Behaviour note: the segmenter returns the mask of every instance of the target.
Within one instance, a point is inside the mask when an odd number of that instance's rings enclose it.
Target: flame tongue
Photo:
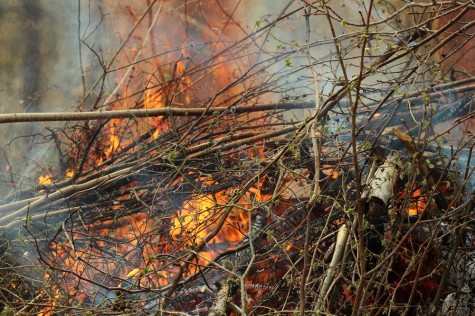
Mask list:
[[[109,145],[104,151],[104,155],[108,158],[109,158],[118,150],[121,143],[120,136],[120,128],[122,120],[118,119],[112,119],[109,124]],[[100,163],[100,161],[97,162]]]
[[[148,88],[145,93],[144,106],[145,109],[160,108],[166,107],[165,106],[162,100],[162,96],[160,92],[154,93]],[[152,136],[153,139],[158,139],[160,132],[168,129],[168,125],[166,121],[161,117],[157,117],[155,118],[150,118],[146,120],[146,124],[150,126],[154,126],[155,130]]]

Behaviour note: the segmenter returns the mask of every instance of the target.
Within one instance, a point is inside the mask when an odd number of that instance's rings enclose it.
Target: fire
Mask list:
[[[309,177],[311,169],[291,170],[283,162],[279,166],[282,176],[267,183],[265,175],[238,200],[230,204],[231,191],[237,191],[242,187],[240,181],[256,176],[256,170],[272,171],[273,164],[264,164],[266,147],[259,143],[237,142],[213,156],[205,155],[192,167],[199,171],[186,173],[188,143],[197,146],[215,142],[221,146],[221,139],[242,137],[242,133],[257,134],[272,124],[260,126],[257,118],[243,115],[231,108],[244,104],[252,104],[262,90],[254,90],[250,80],[233,81],[241,77],[253,78],[248,70],[255,70],[241,61],[242,55],[250,64],[254,53],[243,48],[236,53],[226,48],[233,46],[233,16],[220,17],[215,8],[215,2],[207,0],[186,2],[184,9],[195,16],[185,21],[175,16],[180,9],[173,7],[173,1],[157,1],[167,9],[153,43],[143,42],[140,49],[132,48],[124,44],[122,64],[113,66],[117,70],[105,72],[129,79],[121,82],[118,88],[122,93],[117,99],[104,105],[104,109],[114,109],[223,106],[228,108],[225,112],[217,111],[189,124],[185,118],[149,117],[141,119],[112,119],[96,131],[96,150],[89,151],[87,155],[70,155],[77,160],[88,156],[92,162],[83,169],[83,176],[71,186],[80,187],[95,172],[117,170],[123,165],[132,166],[118,182],[127,182],[129,186],[116,183],[114,178],[108,179],[104,191],[101,183],[86,189],[95,194],[94,198],[82,200],[58,230],[50,245],[50,258],[41,258],[55,275],[45,274],[44,281],[56,282],[44,307],[37,315],[52,316],[63,298],[72,298],[89,307],[108,308],[121,293],[144,295],[147,300],[160,300],[161,289],[200,272],[199,267],[210,264],[218,255],[240,243],[249,231],[253,212],[259,204],[266,204],[274,196],[276,204],[291,198],[305,202],[316,182]],[[427,207],[427,193],[416,185],[401,194],[395,200],[406,200],[403,212],[411,216],[421,215]],[[268,272],[246,278],[247,285],[265,284],[282,280],[271,269],[278,267],[267,262],[279,259],[272,257],[252,265]],[[343,166],[322,165],[321,170],[329,181],[344,178],[346,173]],[[233,207],[224,225],[202,250],[196,248],[216,229],[217,221],[229,207]],[[285,255],[309,251],[288,240],[278,244]],[[211,159],[217,159],[209,173],[224,174],[222,183],[207,177],[197,177],[201,172],[206,173]],[[131,152],[143,162],[148,158],[152,161],[150,169],[127,159],[119,160]],[[152,195],[169,197],[169,183],[178,199],[166,202]],[[139,24],[140,16],[131,4],[128,8],[134,23]],[[213,18],[206,21],[209,26],[195,25],[200,16],[209,14]],[[145,38],[138,28],[129,42],[139,42]],[[46,175],[38,178],[39,184],[52,184],[52,176]],[[220,170],[230,168],[239,175],[236,180]],[[226,19],[226,25],[220,29],[209,24]],[[174,155],[154,144],[175,147]],[[79,152],[90,144],[75,140]],[[297,261],[291,256],[293,267],[286,270],[298,272]],[[185,132],[186,137],[176,138],[169,135]],[[150,18],[147,28],[151,30],[155,20]],[[300,153],[295,149],[294,159],[300,160]],[[147,199],[141,199],[140,191],[146,191]],[[198,34],[199,44],[194,44],[194,33]],[[74,171],[68,170],[65,177],[73,177]],[[230,35],[222,34],[225,28],[231,29]],[[233,158],[234,167],[223,156]],[[245,125],[246,120],[254,122],[257,126]],[[167,24],[174,26],[170,29],[159,29]],[[133,145],[144,140],[142,147]],[[269,84],[265,89],[274,93]],[[212,55],[219,50],[224,52],[219,55]],[[123,71],[133,66],[131,73]],[[184,262],[188,265],[182,275]],[[269,239],[275,231],[269,230]],[[143,47],[145,54],[138,56]],[[97,197],[102,203],[95,204]],[[151,299],[150,292],[157,294]],[[275,190],[273,195],[265,192]]]
[[[323,174],[329,177],[334,180],[338,179],[339,174],[337,169],[329,165],[323,165],[321,170]]]
[[[67,171],[65,176],[68,178],[72,177],[74,174],[74,170],[71,169]]]
[[[411,190],[410,195],[409,207],[405,211],[408,216],[417,216],[423,214],[427,206],[427,197],[423,192],[421,188],[419,188],[417,183],[414,183]],[[406,191],[402,191],[397,195],[396,200],[401,201],[405,198],[407,194]]]
[[[60,294],[59,289],[56,289],[53,294],[53,296],[48,299],[47,306],[42,309],[37,315],[38,316],[51,316],[55,315],[54,309],[58,306],[57,300],[60,298]]]
[[[210,226],[209,219],[215,217],[211,213],[216,208],[218,201],[214,199],[212,195],[199,195],[192,200],[185,202],[184,208],[178,212],[173,221],[173,225],[171,231],[171,235],[176,239],[180,239],[187,232],[191,233],[196,231],[196,235],[193,238],[193,243],[198,243],[205,237]]]
[[[427,206],[425,194],[424,196],[421,189],[415,189],[411,194],[411,199],[412,201],[410,206],[407,211],[408,215],[411,216],[416,216],[422,214]]]
[[[141,213],[133,216],[123,218],[108,229],[99,230],[93,225],[72,231],[69,239],[75,241],[76,247],[68,241],[56,242],[51,245],[51,263],[58,265],[67,271],[71,271],[74,275],[65,272],[59,277],[63,283],[73,287],[77,284],[82,284],[75,292],[75,296],[83,301],[87,300],[88,296],[95,291],[95,287],[87,282],[80,282],[81,279],[98,281],[96,269],[107,271],[113,275],[117,275],[125,279],[136,278],[150,270],[157,272],[161,269],[160,264],[154,259],[155,254],[164,250],[159,247],[154,249],[148,244],[143,249],[137,249],[142,239],[153,231],[154,221],[148,220],[146,214]],[[119,261],[104,258],[104,251],[108,251],[112,254],[114,253],[121,257],[127,262],[133,263],[137,262],[137,266],[130,271],[124,270],[128,267],[121,266]],[[112,280],[108,280],[103,285],[118,285]],[[115,242],[110,244],[107,240],[114,237]],[[153,283],[159,275],[155,273]],[[88,246],[80,246],[87,242]],[[95,268],[91,270],[91,263]]]
[[[104,151],[105,157],[109,158],[114,154],[119,147],[120,146],[119,127],[121,124],[121,120],[119,119],[112,119],[109,124],[109,145]]]
[[[92,303],[101,286],[125,288],[157,288],[169,285],[179,272],[176,257],[198,244],[216,227],[216,222],[230,200],[230,191],[239,190],[239,185],[230,189],[212,190],[218,183],[210,179],[198,177],[195,192],[176,209],[172,209],[168,215],[162,215],[159,206],[151,206],[149,210],[127,209],[126,201],[135,198],[128,188],[124,188],[124,195],[115,198],[107,208],[99,211],[119,214],[118,218],[78,225],[63,234],[50,244],[49,266],[61,267],[62,271],[47,279],[57,283],[55,298],[62,294],[82,302]],[[235,103],[249,87],[230,84],[244,73],[250,58],[248,52],[231,59],[229,54],[216,57],[213,52],[224,50],[234,35],[233,28],[229,21],[225,23],[230,37],[221,42],[222,33],[210,32],[210,28],[180,22],[174,15],[176,10],[171,2],[161,1],[166,6],[172,6],[171,14],[163,16],[163,25],[175,25],[170,34],[158,33],[156,41],[162,41],[164,48],[170,51],[149,62],[141,62],[134,65],[133,76],[121,68],[116,72],[118,79],[126,75],[134,79],[119,89],[120,95],[118,99],[106,105],[107,109],[143,108],[148,109],[170,107],[207,106],[212,99],[212,106],[228,106]],[[91,151],[89,164],[84,169],[91,169],[120,154],[139,137],[152,130],[152,139],[157,139],[176,125],[174,118],[150,117],[142,119],[112,119],[103,127],[97,141],[97,150]],[[265,178],[263,178],[236,203],[221,230],[198,255],[198,259],[190,265],[187,275],[198,272],[198,265],[206,265],[225,249],[236,246],[242,240],[249,230],[250,217],[256,205],[270,200],[272,196],[261,191]],[[264,145],[251,148],[242,148],[235,156],[237,163],[243,156],[264,160]],[[223,15],[212,1],[205,0],[190,11],[201,17],[204,2],[216,16]],[[190,40],[188,32],[190,28],[200,36],[202,41],[209,42],[198,50],[189,45]],[[249,117],[238,118],[232,112],[224,119],[230,122],[224,127],[216,123],[216,130],[235,127],[238,120],[246,121]],[[124,54],[119,57],[127,66],[136,50],[124,48]],[[39,184],[52,184],[51,176],[39,177]],[[51,315],[56,305],[50,304],[52,309],[43,311],[43,316]],[[69,153],[73,160],[83,156],[79,153]],[[71,177],[74,173],[72,167],[65,176]],[[185,180],[179,176],[173,183],[179,183]],[[140,185],[133,181],[131,187]],[[226,92],[217,94],[221,89]]]
[[[77,228],[67,233],[68,238],[54,242],[51,246],[51,265],[63,267],[64,271],[56,280],[75,289],[74,294],[76,298],[85,301],[92,300],[91,293],[98,291],[94,285],[83,280],[92,280],[108,286],[117,286],[126,289],[136,285],[142,288],[158,287],[169,285],[178,272],[177,267],[168,259],[162,259],[158,256],[171,255],[171,258],[192,248],[206,237],[215,227],[217,219],[228,202],[232,189],[209,194],[196,194],[188,200],[169,218],[170,224],[168,231],[164,229],[163,223],[151,217],[145,212],[141,212],[102,224],[105,228],[100,228],[93,224]],[[199,272],[197,265],[206,265],[225,249],[236,246],[248,232],[252,207],[257,203],[268,201],[272,196],[261,193],[262,180],[238,201],[228,217],[224,226],[199,254],[197,261],[191,264],[188,270],[189,275]],[[217,183],[205,177],[199,177],[196,181],[203,189],[211,187]],[[103,279],[96,271],[103,271],[110,275],[118,276],[120,281]],[[117,212],[124,212],[124,207],[120,199],[109,207]]]
[[[161,93],[154,93],[148,88],[145,93],[144,104],[144,109],[160,108],[164,108],[165,106],[163,102]],[[148,125],[152,125],[156,128],[152,136],[153,139],[157,139],[160,134],[160,130],[166,129],[167,126],[162,117],[158,117],[154,118],[150,118],[146,120]],[[150,122],[153,121],[153,123]]]
[[[174,240],[186,247],[194,246],[204,239],[209,233],[215,229],[216,221],[220,214],[224,206],[228,203],[230,194],[227,190],[223,190],[214,194],[199,194],[192,199],[186,202],[183,208],[179,210],[173,220],[173,224],[170,233]],[[234,207],[231,212],[225,225],[209,243],[211,245],[218,245],[223,244],[226,249],[242,240],[249,228],[249,209],[252,208],[253,203],[268,201],[271,197],[270,195],[262,194],[259,188],[260,184],[255,187],[250,189],[248,194],[237,203],[239,206]],[[208,264],[218,253],[218,249],[209,246],[208,250],[201,252],[198,264]],[[192,273],[198,272],[193,266],[190,271]]]
[[[222,191],[212,195],[199,195],[191,200],[186,202],[183,209],[179,210],[173,221],[171,232],[172,237],[176,240],[187,240],[187,244],[197,244],[207,236],[214,228],[214,221],[219,215],[221,208],[228,202],[228,196],[226,191]],[[229,217],[228,224],[212,239],[211,243],[232,242],[241,241],[248,229],[247,225],[249,221],[247,212],[243,209],[235,207],[232,211]]]
[[[39,184],[42,185],[46,185],[51,184],[53,183],[52,176],[50,175],[46,175],[42,176],[39,176],[38,181]]]

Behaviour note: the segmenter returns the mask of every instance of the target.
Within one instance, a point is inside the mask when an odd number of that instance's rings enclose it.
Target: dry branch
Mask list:
[[[183,116],[200,116],[204,114],[211,115],[215,115],[227,112],[236,114],[263,111],[295,109],[306,109],[311,107],[312,103],[303,102],[298,103],[289,103],[267,104],[248,106],[213,107],[207,108],[167,108],[145,109],[116,110],[112,111],[80,112],[67,112],[61,113],[57,112],[45,113],[22,113],[0,114],[0,124],[8,123],[25,122],[67,121],[75,121],[120,118],[130,118],[128,119],[164,116],[162,117]]]
[[[366,219],[362,215],[364,199],[369,198],[370,217],[385,210],[397,185],[397,160],[392,154],[381,167],[375,160],[367,178],[368,194],[361,194],[361,181],[369,171],[365,165],[359,168],[363,154],[370,149],[359,144],[361,140],[374,145],[379,139],[365,132],[381,134],[385,127],[399,125],[396,119],[425,117],[427,103],[443,96],[450,100],[456,95],[475,91],[473,78],[423,89],[396,97],[394,88],[410,89],[422,69],[420,65],[400,71],[400,78],[387,79],[379,88],[361,85],[364,80],[389,68],[391,74],[397,76],[393,63],[413,54],[419,59],[419,49],[445,31],[467,12],[469,4],[459,5],[463,11],[438,31],[413,28],[400,32],[402,39],[389,39],[390,49],[375,59],[366,53],[372,38],[372,14],[367,15],[364,30],[356,47],[361,49],[359,74],[352,77],[345,75],[345,82],[331,79],[331,75],[322,74],[322,81],[328,80],[324,87],[319,87],[316,68],[310,49],[319,46],[307,40],[308,69],[313,73],[316,111],[309,111],[294,124],[281,117],[282,110],[315,109],[315,102],[300,102],[248,105],[237,102],[227,107],[210,107],[238,99],[238,94],[226,100],[219,99],[230,88],[253,78],[248,72],[221,91],[201,108],[169,108],[66,113],[16,113],[0,115],[0,124],[17,122],[103,120],[116,118],[179,117],[196,117],[183,126],[170,128],[170,132],[153,139],[150,133],[129,136],[123,130],[115,132],[129,141],[119,145],[112,156],[104,155],[98,164],[82,168],[87,158],[96,159],[89,147],[74,177],[48,186],[38,186],[26,194],[14,196],[25,199],[0,206],[0,231],[22,231],[21,223],[37,245],[41,263],[60,275],[69,273],[79,280],[77,285],[89,284],[106,291],[121,291],[116,300],[125,297],[139,310],[149,313],[181,313],[176,304],[191,298],[195,284],[209,281],[208,288],[222,287],[206,295],[205,309],[215,300],[208,315],[224,315],[237,298],[233,283],[224,280],[228,274],[241,280],[242,315],[248,310],[244,279],[253,277],[254,268],[270,264],[274,278],[279,280],[268,297],[264,295],[249,308],[249,313],[258,315],[261,305],[269,313],[286,309],[298,300],[300,314],[305,314],[311,298],[315,313],[334,312],[343,296],[332,289],[347,285],[347,296],[360,279],[357,295],[345,300],[354,314],[365,313],[373,307],[376,314],[385,312],[368,304],[375,292],[384,292],[388,299],[397,297],[398,285],[394,288],[387,277],[418,225],[402,231],[393,223],[380,237],[389,243],[371,267],[364,256],[372,251],[366,242]],[[236,208],[258,217],[258,234],[241,219],[237,225],[241,232],[250,229],[251,241],[244,237],[236,250],[223,250],[206,266],[197,262],[204,251],[214,247],[214,237],[220,234]],[[206,221],[213,222],[203,236],[195,240],[184,234],[176,239],[171,230],[173,220],[178,219],[184,231],[193,230],[184,223],[185,202],[195,203],[194,197],[211,194],[215,200]],[[417,159],[418,167],[426,178],[431,194],[439,179],[434,178],[410,135],[395,131],[410,154]],[[210,122],[235,115],[264,111],[264,125],[254,126],[257,120],[236,120],[235,125],[210,126]],[[313,187],[314,198],[306,191],[293,200],[282,200],[278,192],[300,189],[298,185],[282,189],[292,178],[305,179],[304,186]],[[134,236],[124,242],[114,229],[126,227],[141,215],[154,226],[145,232],[130,226]],[[274,89],[271,83],[254,89],[250,85],[241,103],[246,104]],[[317,242],[312,228],[319,229],[313,208],[304,204],[321,204],[325,226]],[[68,258],[41,253],[39,245],[44,241],[66,249]],[[123,263],[142,269],[139,281],[124,280],[121,276]],[[345,117],[335,138],[327,133],[325,123],[333,120],[332,112]],[[97,251],[97,260],[118,265],[116,270],[82,257],[81,247]],[[113,244],[129,243],[139,255],[135,257],[106,248]],[[351,60],[343,43],[335,41],[343,72]],[[167,285],[159,286],[153,281],[141,285],[140,280],[163,273]],[[94,277],[73,269],[76,258],[93,271]],[[204,64],[200,62],[183,73],[181,77],[198,76]],[[274,309],[269,302],[288,289],[286,301]],[[272,29],[294,2],[290,1],[277,19],[258,31]],[[331,255],[327,248],[337,233],[334,252],[329,266],[322,265]],[[213,60],[243,43],[238,41],[208,59]],[[246,153],[247,148],[262,143],[270,147],[256,148],[265,154]],[[452,106],[439,101],[438,114],[445,116]],[[394,116],[404,100],[413,111]],[[57,234],[51,239],[46,228],[33,226],[41,221]],[[100,126],[96,133],[98,143],[107,141]],[[416,301],[413,297],[418,280],[397,280],[414,284],[410,302]],[[172,91],[173,98],[190,97],[187,93]],[[256,216],[257,203],[266,204],[265,210]],[[273,196],[268,202],[256,197],[260,194]],[[140,251],[149,247],[154,251],[151,257]],[[338,213],[338,223],[325,212]],[[273,207],[288,208],[282,213],[274,213]],[[133,63],[123,67],[130,69],[140,62],[135,58]],[[224,203],[215,197],[223,192],[226,198]],[[163,243],[173,248],[170,252],[162,251]],[[322,280],[319,291],[315,293],[316,280]],[[385,93],[383,100],[367,103],[362,100],[376,100]],[[436,46],[426,57],[434,54],[443,44]],[[103,308],[94,302],[88,305],[99,310]],[[460,31],[466,31],[474,23],[467,23]],[[406,267],[402,274],[410,273],[413,267]],[[351,232],[356,243],[347,241]],[[276,273],[284,269],[285,279]],[[323,175],[324,170],[332,170],[333,174]],[[300,289],[300,298],[291,297]],[[330,96],[321,95],[319,89],[326,91]],[[258,40],[252,33],[246,39]],[[166,101],[173,106],[181,101]],[[199,272],[192,272],[191,267],[199,267]],[[327,189],[328,182],[332,187],[332,194]],[[442,194],[435,192],[436,202]],[[313,18],[309,9],[306,19]],[[257,239],[264,247],[253,244]],[[120,287],[127,282],[132,288]],[[242,199],[251,205],[240,205]],[[352,218],[353,230],[345,223],[350,223]],[[358,217],[353,218],[355,205]],[[442,210],[448,206],[437,203]],[[432,304],[438,306],[439,296]],[[107,285],[101,278],[112,281]],[[80,152],[82,144],[75,144]]]
[[[29,302],[20,310],[16,313],[15,314],[14,316],[24,316],[31,315],[31,311],[39,304],[45,295],[44,292],[42,292],[35,297]]]
[[[337,235],[334,252],[330,264],[328,268],[319,293],[317,302],[315,306],[314,311],[318,316],[325,313],[322,309],[325,300],[328,296],[328,291],[342,259],[347,242],[349,234],[349,228],[344,223],[340,228]]]
[[[436,179],[433,175],[423,156],[423,152],[418,149],[414,141],[411,136],[399,130],[394,129],[393,133],[399,138],[406,148],[410,154],[415,160],[419,170],[427,180],[427,183],[429,187],[431,192],[435,192],[434,199],[437,205],[441,211],[447,210],[448,204],[446,200],[439,190],[438,187],[438,183],[440,179]]]
[[[224,284],[222,284],[221,288],[216,294],[216,295],[215,301],[209,313],[208,312],[208,316],[222,316],[226,315],[226,310],[228,295],[230,289],[230,285],[228,282],[224,282]]]

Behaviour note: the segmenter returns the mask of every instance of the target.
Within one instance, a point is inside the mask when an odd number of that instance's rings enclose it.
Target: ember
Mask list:
[[[474,289],[475,265],[473,211],[473,93],[475,89],[473,74],[460,65],[456,76],[446,71],[447,60],[439,52],[459,53],[452,41],[467,35],[462,46],[471,44],[475,23],[465,16],[475,12],[468,3],[409,3],[402,7],[379,3],[311,2],[289,1],[286,6],[269,0],[261,2],[221,0],[173,1],[150,0],[126,4],[121,0],[116,21],[107,21],[123,41],[112,60],[100,60],[104,75],[82,96],[81,111],[73,113],[0,116],[0,122],[44,120],[83,120],[75,125],[70,121],[60,128],[48,130],[60,161],[39,163],[33,187],[5,196],[0,207],[2,283],[0,290],[5,313],[48,315],[164,315],[169,314],[214,315],[309,314],[364,315],[434,315],[450,308],[457,313],[458,288]],[[469,312],[475,310],[475,294],[470,290],[464,292]],[[411,21],[398,18],[410,13],[418,17]],[[85,38],[82,43],[101,56]],[[459,22],[459,31],[445,32]]]

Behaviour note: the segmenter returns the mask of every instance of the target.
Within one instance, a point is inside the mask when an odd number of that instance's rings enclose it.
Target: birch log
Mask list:
[[[226,314],[226,310],[228,295],[230,288],[229,283],[227,282],[223,282],[221,289],[217,292],[214,303],[208,314],[208,316],[225,316]]]
[[[317,302],[315,306],[314,311],[317,315],[322,315],[322,307],[326,297],[328,296],[328,290],[332,282],[338,266],[342,259],[347,242],[349,234],[349,230],[346,225],[342,225],[339,230],[337,236],[335,248],[332,259],[328,268],[327,273],[321,287]]]
[[[387,156],[383,164],[378,167],[374,175],[370,181],[367,190],[364,195],[367,199],[369,203],[368,212],[369,217],[374,219],[386,215],[386,206],[393,194],[393,188],[397,179],[398,173],[398,168],[400,170],[401,164],[397,155],[393,153]]]

